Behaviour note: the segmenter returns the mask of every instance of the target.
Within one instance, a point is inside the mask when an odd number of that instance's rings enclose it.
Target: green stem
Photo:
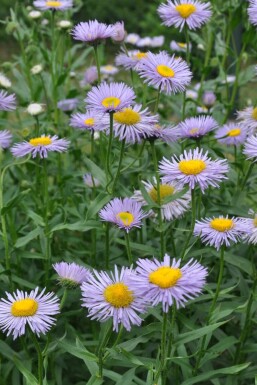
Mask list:
[[[48,180],[47,165],[47,161],[45,158],[43,161],[44,178],[43,179],[44,186],[43,187],[43,194],[42,201],[44,205],[43,209],[44,215],[45,227],[44,231],[46,242],[46,276],[45,281],[46,279],[46,285],[47,285],[49,277],[49,273],[51,264],[51,248],[49,230],[48,212],[49,208],[49,201]]]
[[[110,246],[109,231],[110,231],[109,227],[109,223],[107,221],[106,223],[105,240],[105,266],[108,271],[109,269],[109,258],[110,250]]]
[[[186,60],[188,64],[189,66],[190,64],[190,42],[188,30],[187,24],[185,24],[185,29],[186,45]]]
[[[133,166],[138,160],[140,160],[142,154],[146,143],[146,141],[144,140],[140,150],[138,154],[134,160],[128,165],[121,170],[121,174],[122,173]]]
[[[100,85],[101,81],[101,74],[100,67],[99,54],[98,45],[94,45],[94,50],[96,63],[98,76],[98,82]]]
[[[131,250],[129,237],[129,233],[125,230],[125,235],[126,245],[127,253],[130,267],[133,263],[133,260]]]
[[[38,359],[38,380],[39,384],[37,385],[43,385],[43,358],[41,350],[38,342],[36,337],[29,327],[30,334],[36,350],[37,351]]]
[[[108,145],[106,161],[106,168],[107,172],[106,173],[106,178],[108,182],[110,176],[111,180],[112,180],[111,164],[110,166],[111,160],[111,152],[113,133],[113,112],[110,112],[110,128]],[[106,187],[108,193],[108,187],[111,181],[109,181]]]
[[[107,345],[112,333],[112,324],[111,324],[105,335],[105,336],[102,341],[103,342],[100,342],[98,350],[98,359],[99,373],[99,377],[102,378],[103,378],[103,353],[106,346]]]
[[[156,375],[154,381],[153,385],[157,384],[160,377],[163,371],[165,370],[166,366],[166,353],[167,333],[167,329],[168,317],[168,313],[163,312],[165,313],[163,313],[162,333],[160,350],[161,354],[160,365]]]
[[[186,239],[183,250],[181,254],[181,259],[183,260],[185,256],[187,248],[192,237],[195,225],[196,215],[196,203],[195,190],[193,189],[191,189],[191,210],[192,211],[191,224],[187,239]]]
[[[122,162],[124,154],[126,140],[125,137],[122,141],[120,152],[120,154],[118,166],[115,178],[114,179],[112,189],[112,194],[115,190],[116,184],[119,178],[121,171]]]
[[[64,291],[60,305],[60,311],[62,309],[66,301],[68,292],[67,288],[65,288]]]
[[[240,189],[243,190],[247,182],[247,181],[251,174],[254,166],[254,165],[253,161],[252,163],[250,163],[249,167],[245,175],[245,178],[243,180],[241,186],[240,184]]]
[[[159,104],[160,96],[161,84],[158,89],[157,95],[156,102],[154,110],[154,114],[156,114],[158,112],[158,108]]]

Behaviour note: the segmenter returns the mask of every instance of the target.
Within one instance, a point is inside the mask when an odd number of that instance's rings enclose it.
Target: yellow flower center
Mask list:
[[[59,7],[63,4],[62,3],[61,1],[47,1],[46,4],[46,6],[51,7]]]
[[[229,230],[233,228],[234,227],[234,223],[233,220],[226,218],[214,218],[210,223],[210,227],[220,232],[224,232]]]
[[[139,113],[130,108],[126,108],[122,111],[116,112],[114,115],[114,120],[119,123],[122,124],[129,125],[133,125],[138,123],[141,121],[141,117]]]
[[[169,185],[163,184],[164,185],[160,185],[160,195],[161,201],[165,198],[171,196],[174,192],[175,188]],[[149,194],[152,200],[157,203],[158,201],[158,197],[157,190],[154,186],[149,192]]]
[[[252,115],[253,119],[257,120],[257,107],[255,107],[252,112]]]
[[[238,128],[234,128],[236,129],[233,129],[228,132],[228,136],[233,137],[240,135],[241,131],[242,130]]]
[[[29,142],[31,145],[36,147],[37,146],[46,146],[51,144],[52,142],[51,138],[47,137],[37,137],[39,138],[34,138],[29,141]]]
[[[182,18],[187,18],[193,13],[196,11],[196,7],[192,4],[179,4],[181,5],[177,5],[175,8]]]
[[[182,277],[182,273],[180,269],[166,266],[162,266],[153,272],[149,274],[149,282],[154,284],[158,286],[163,289],[166,289],[175,286],[178,280]]]
[[[102,101],[102,105],[107,108],[113,107],[116,108],[121,102],[121,100],[120,99],[116,97],[110,96],[111,97],[104,98]]]
[[[182,48],[186,48],[186,43],[177,43],[178,46]]]
[[[22,299],[14,302],[11,307],[11,314],[15,317],[25,317],[32,316],[37,313],[38,308],[38,304],[34,299],[30,298],[25,298],[27,299]]]
[[[165,65],[161,65],[163,64],[159,65],[156,68],[157,71],[161,76],[169,78],[172,77],[174,77],[175,73],[171,68]]]
[[[257,216],[256,216],[253,221],[254,226],[257,227]]]
[[[192,135],[196,134],[200,131],[199,130],[198,128],[194,128],[192,129],[188,132]]]
[[[202,160],[184,160],[180,161],[178,166],[180,171],[185,174],[188,175],[195,175],[199,174],[204,170],[206,169],[206,163]]]
[[[134,215],[129,212],[121,212],[116,215],[116,218],[120,220],[121,220],[124,225],[126,226],[130,226],[133,221],[134,221]]]
[[[131,290],[129,290],[128,286],[123,283],[114,283],[116,284],[109,285],[104,291],[104,297],[106,301],[116,308],[127,307],[132,303],[134,298]]]
[[[84,124],[88,126],[93,126],[95,121],[94,118],[89,118],[85,120],[84,119]]]
[[[138,60],[144,59],[143,58],[147,57],[147,53],[141,52],[139,52],[134,55]]]

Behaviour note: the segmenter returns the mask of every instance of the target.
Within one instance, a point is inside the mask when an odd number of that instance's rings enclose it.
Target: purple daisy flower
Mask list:
[[[170,127],[162,126],[158,123],[151,126],[151,131],[149,136],[147,136],[147,139],[151,140],[155,140],[159,139],[166,143],[172,143],[178,140],[178,136],[177,131],[174,127]]]
[[[123,42],[126,36],[126,32],[125,30],[124,23],[122,20],[121,22],[117,22],[113,25],[114,27],[114,33],[112,37],[113,40],[117,42]]]
[[[8,95],[6,91],[0,91],[0,110],[7,111],[11,110],[15,110],[16,108],[16,98],[15,94]]]
[[[126,70],[132,69],[135,70],[139,69],[141,60],[147,57],[147,53],[136,50],[132,50],[134,51],[129,51],[126,53],[121,52],[123,53],[118,54],[115,60],[115,64],[119,66],[123,66]]]
[[[141,38],[137,41],[136,45],[141,48],[142,47],[151,47],[152,45],[152,38],[150,37],[143,37],[145,38]]]
[[[137,313],[144,313],[146,310],[146,300],[138,295],[138,291],[133,282],[133,278],[136,274],[132,269],[122,267],[120,273],[115,265],[114,270],[110,275],[103,271],[100,272],[94,271],[95,276],[91,275],[88,281],[83,283],[81,288],[82,292],[82,305],[88,309],[88,316],[93,319],[103,322],[113,317],[113,329],[118,333],[119,324],[123,325],[127,331],[130,331],[132,325],[140,326],[142,320]]]
[[[128,232],[134,227],[141,227],[142,223],[142,219],[146,217],[147,214],[142,211],[142,205],[130,198],[118,199],[120,198],[115,198],[109,202],[101,211],[100,209],[99,215],[102,220],[116,224],[120,229],[123,229]]]
[[[202,242],[208,245],[214,246],[218,251],[222,245],[230,246],[230,241],[237,243],[243,236],[248,230],[245,224],[245,220],[238,218],[233,217],[231,218],[220,216],[219,217],[209,218],[204,219],[200,221],[196,221],[194,232],[194,236],[200,236]]]
[[[241,121],[244,125],[248,127],[248,134],[251,135],[255,133],[257,129],[257,107],[247,107],[242,111],[238,111],[237,114],[237,120]]]
[[[88,84],[93,84],[96,80],[97,82],[98,77],[97,68],[96,66],[91,66],[86,70],[84,74],[84,78],[81,82],[81,85],[84,86]]]
[[[186,62],[180,58],[175,58],[175,56],[170,57],[166,51],[162,51],[156,55],[150,52],[147,53],[147,57],[142,59],[140,66],[138,70],[140,76],[146,80],[143,81],[157,88],[162,92],[169,94],[174,93],[181,92],[185,91],[185,87],[191,83],[192,74]]]
[[[100,23],[96,20],[92,21],[93,20],[86,22],[82,22],[75,26],[72,31],[72,35],[75,40],[78,40],[86,42],[90,44],[98,44],[102,41],[106,39],[114,36],[115,38],[115,26],[113,25],[107,25],[104,23]]]
[[[136,96],[132,88],[128,86],[124,83],[109,83],[103,82],[98,86],[94,86],[88,93],[85,101],[88,107],[103,113],[108,112],[119,111],[131,105]]]
[[[33,2],[34,7],[38,8],[42,10],[49,10],[47,9],[55,10],[59,10],[63,11],[73,7],[73,1],[71,0],[63,0],[55,1],[41,0],[37,0]]]
[[[71,115],[70,124],[71,127],[77,128],[83,130],[88,130],[92,131],[92,130],[96,131],[100,131],[104,130],[104,126],[101,124],[102,120],[99,115],[98,115],[92,110],[87,110],[85,114],[79,113],[78,113]]]
[[[162,4],[158,7],[158,11],[159,15],[163,21],[163,24],[169,27],[174,25],[176,28],[180,28],[180,32],[186,24],[188,28],[194,30],[200,27],[207,22],[210,17],[212,13],[210,7],[210,2],[202,3],[197,0],[168,0],[167,4]]]
[[[27,324],[34,334],[35,332],[38,336],[47,332],[55,322],[55,320],[53,316],[59,313],[59,300],[56,295],[52,292],[44,294],[45,292],[45,288],[39,295],[38,293],[39,287],[29,293],[18,290],[14,294],[6,293],[8,299],[1,298],[0,303],[0,328],[3,332],[7,332],[7,337],[11,334],[13,335],[13,339],[25,334],[26,326]]]
[[[2,130],[4,131],[0,131],[0,148],[4,149],[9,147],[12,139],[12,134],[7,130]]]
[[[257,16],[256,18],[257,10],[257,1],[255,0],[250,0],[250,4],[248,8],[247,9],[248,17],[249,15],[249,20],[252,25],[257,26]]]
[[[57,103],[57,107],[63,111],[71,111],[77,108],[77,107],[79,103],[79,99],[77,98],[72,98],[68,99],[61,100]]]
[[[220,182],[224,179],[228,179],[225,175],[229,169],[227,160],[216,160],[214,161],[208,158],[208,151],[204,155],[202,150],[197,149],[191,150],[187,153],[186,150],[179,158],[176,156],[171,158],[171,161],[165,158],[160,162],[160,166],[159,168],[162,175],[164,175],[163,181],[166,183],[172,183],[174,180],[183,185],[188,184],[191,189],[193,189],[198,185],[203,193],[209,186],[218,187]]]
[[[249,214],[253,215],[253,218],[242,218],[245,222],[245,226],[247,230],[247,234],[244,239],[245,240],[249,243],[252,244],[256,245],[257,243],[257,215],[253,210],[249,210]]]
[[[116,67],[110,64],[109,65],[101,66],[100,69],[101,74],[106,75],[116,75],[119,71],[120,70]]]
[[[182,267],[180,267],[181,260],[176,261],[174,258],[171,262],[170,256],[166,254],[162,263],[154,258],[153,260],[145,259],[139,259],[137,262],[138,267],[136,268],[135,285],[145,300],[150,302],[152,306],[157,306],[160,302],[165,313],[169,312],[169,307],[175,303],[177,308],[184,307],[186,302],[200,294],[206,282],[207,269],[192,259]]]
[[[218,123],[210,116],[198,116],[200,117],[195,117],[189,118],[182,122],[177,126],[178,137],[181,138],[189,138],[194,139],[199,138],[203,136],[212,131],[218,127]]]
[[[131,44],[135,45],[140,38],[141,37],[137,34],[135,33],[131,33],[127,35],[125,39],[125,42]]]
[[[247,139],[244,148],[243,152],[247,157],[247,159],[254,159],[254,163],[255,162],[257,161],[257,135],[253,135],[248,138]]]
[[[89,173],[87,173],[83,176],[83,180],[85,184],[85,185],[91,188],[100,186],[101,184],[100,182],[97,178],[93,177],[93,175]]]
[[[212,91],[205,91],[203,94],[202,99],[203,105],[209,108],[213,106],[215,103],[217,98],[216,97],[215,93]]]
[[[58,139],[58,136],[55,135],[51,137],[50,135],[46,136],[47,135],[42,135],[41,137],[33,138],[28,141],[25,141],[21,143],[16,143],[11,149],[12,154],[16,157],[22,157],[28,155],[26,154],[31,154],[34,159],[38,153],[41,158],[47,158],[49,150],[50,151],[62,152],[66,151],[70,143],[67,139]]]
[[[223,144],[230,145],[238,146],[244,143],[248,132],[248,128],[245,125],[231,122],[223,126],[219,129],[216,132],[215,137],[218,141],[219,142]]]
[[[156,36],[152,38],[151,43],[151,47],[154,48],[158,48],[163,46],[165,39],[166,38],[162,35],[158,36]]]
[[[58,275],[58,280],[61,285],[69,287],[75,287],[82,284],[84,282],[88,281],[89,278],[91,274],[88,269],[84,267],[77,264],[73,263],[60,262],[52,265],[54,269]]]
[[[177,42],[173,40],[170,43],[170,48],[172,51],[181,52],[186,52],[187,50],[187,45],[186,43],[178,42]],[[189,51],[191,51],[191,44],[189,44]]]
[[[183,189],[175,183],[163,183],[163,180],[161,178],[160,189],[160,201],[162,218],[168,221],[170,221],[180,217],[190,208],[191,195],[190,192],[187,192],[179,198],[173,200],[167,203],[163,203],[164,199],[174,195],[175,194],[180,192]],[[142,181],[148,194],[155,203],[158,203],[157,185],[156,178],[153,178],[153,183],[149,181]],[[143,206],[147,204],[141,191],[136,189],[132,198],[142,204]],[[152,210],[149,214],[155,215]]]

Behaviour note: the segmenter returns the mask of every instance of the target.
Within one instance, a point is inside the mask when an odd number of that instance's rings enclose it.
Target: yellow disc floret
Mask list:
[[[84,123],[85,125],[89,126],[93,126],[95,121],[94,118],[89,118],[85,120]]]
[[[257,216],[253,219],[253,223],[256,228],[257,226]]]
[[[174,77],[175,73],[172,68],[171,68],[168,66],[161,64],[156,67],[157,72],[163,77],[171,78]]]
[[[147,53],[141,52],[139,52],[135,54],[134,57],[135,57],[139,60],[140,60],[147,57]]]
[[[123,283],[119,282],[121,283],[116,283],[108,286],[104,291],[104,297],[106,301],[116,308],[127,307],[132,303],[134,298],[131,290],[129,290],[128,286]]]
[[[46,6],[51,7],[59,7],[63,4],[62,3],[61,1],[47,1],[46,4]]]
[[[153,272],[149,274],[149,282],[158,286],[163,289],[166,289],[175,286],[178,280],[182,277],[182,273],[180,269],[167,266],[162,266]]]
[[[194,128],[190,130],[189,133],[190,135],[194,135],[198,133],[199,132],[199,128]]]
[[[14,302],[12,305],[11,310],[11,314],[15,317],[27,317],[35,315],[38,309],[38,305],[37,301],[31,298],[25,298],[27,299],[22,299]]]
[[[175,7],[176,11],[180,14],[181,17],[185,19],[187,18],[196,11],[196,9],[195,5],[191,4],[180,4]]]
[[[217,231],[221,232],[225,232],[232,229],[234,227],[234,223],[233,220],[226,218],[214,218],[210,223],[210,227],[216,230]]]
[[[31,145],[36,147],[37,146],[46,146],[52,144],[52,142],[51,138],[50,138],[46,136],[47,137],[40,137],[31,139],[29,142]]]
[[[119,106],[121,102],[121,100],[119,98],[112,96],[108,97],[107,97],[102,100],[102,105],[107,108],[111,108],[111,107],[115,108]]]
[[[180,171],[185,174],[188,175],[197,175],[199,174],[206,169],[206,164],[203,160],[199,160],[195,159],[197,160],[184,160],[180,161],[178,166]]]
[[[119,123],[122,124],[129,125],[133,125],[138,123],[141,121],[141,117],[139,113],[135,111],[131,108],[126,108],[122,111],[116,112],[114,115],[114,120]]]
[[[160,195],[161,203],[163,199],[172,195],[173,195],[175,189],[172,186],[165,184],[161,185],[160,186]],[[149,192],[149,194],[152,200],[157,203],[158,201],[158,196],[156,187],[153,187]]]
[[[255,107],[252,112],[252,115],[253,119],[257,120],[257,107]]]
[[[181,48],[186,48],[186,43],[177,43],[177,45]]]
[[[120,220],[121,220],[124,225],[126,226],[130,226],[134,220],[134,215],[129,212],[121,212],[116,215],[116,218]]]
[[[241,129],[237,128],[233,128],[235,129],[231,129],[228,133],[228,136],[232,137],[239,136],[241,132]]]

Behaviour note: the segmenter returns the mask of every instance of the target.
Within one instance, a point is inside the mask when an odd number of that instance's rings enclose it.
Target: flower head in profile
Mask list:
[[[6,88],[6,89],[10,88],[12,84],[9,78],[7,78],[4,74],[0,72],[0,87]]]
[[[31,154],[34,159],[39,153],[40,158],[47,158],[49,151],[62,152],[66,151],[70,143],[67,139],[58,139],[58,136],[55,135],[51,137],[50,135],[46,136],[45,134],[40,137],[33,138],[28,141],[25,141],[21,143],[16,143],[11,149],[12,154],[16,157],[22,157]]]
[[[75,40],[79,40],[85,42],[89,44],[96,45],[100,43],[104,40],[111,37],[115,36],[115,26],[113,25],[108,25],[104,23],[101,23],[96,20],[91,20],[87,22],[82,22],[75,26],[72,31],[72,35]]]
[[[72,288],[82,284],[82,283],[87,281],[89,278],[91,273],[90,273],[88,269],[75,263],[71,263],[62,262],[54,264],[53,265],[54,269],[58,275],[58,280],[61,285]]]
[[[86,113],[78,113],[71,115],[70,122],[70,126],[81,130],[100,131],[104,130],[104,125],[101,124],[102,119],[101,118],[99,114],[98,114],[93,110],[87,110]]]
[[[210,116],[200,116],[196,117],[188,118],[187,119],[180,123],[177,127],[178,137],[181,138],[187,138],[196,139],[201,137],[214,130],[218,127],[218,123]]]
[[[55,318],[53,316],[59,313],[59,300],[53,292],[45,293],[45,289],[40,293],[38,293],[39,289],[38,287],[29,293],[18,290],[12,294],[6,293],[8,299],[1,298],[0,303],[0,328],[3,332],[7,332],[8,337],[11,333],[14,339],[26,333],[26,326],[30,327],[31,331],[37,335],[46,334],[55,322]]]
[[[247,159],[254,159],[254,163],[255,162],[257,161],[257,135],[253,135],[249,137],[248,137],[245,144],[243,152],[246,155]]]
[[[250,0],[250,3],[248,9],[247,7],[247,11],[250,23],[255,26],[257,26],[257,16],[256,18],[257,10],[257,1],[255,0]]]
[[[7,130],[2,130],[4,131],[0,131],[0,148],[4,149],[9,147],[11,143],[12,138],[12,134]]]
[[[212,107],[215,103],[217,98],[216,97],[215,93],[212,91],[205,91],[203,94],[202,99],[203,105],[208,108]]]
[[[186,193],[179,197],[174,199],[167,203],[165,203],[165,199],[167,199],[182,191],[182,188],[175,183],[163,183],[163,180],[161,180],[160,187],[160,201],[162,218],[168,221],[170,221],[180,217],[188,210],[190,206],[191,196],[190,192],[186,192]],[[156,203],[158,203],[158,199],[157,186],[156,178],[153,178],[153,183],[149,181],[141,181],[144,185],[147,192],[152,200]],[[132,198],[139,202],[143,205],[148,205],[141,191],[136,189]]]
[[[101,66],[100,69],[101,74],[106,75],[116,75],[119,71],[120,70],[116,67],[110,64],[109,65]]]
[[[245,222],[245,227],[248,231],[247,230],[247,234],[244,238],[248,243],[256,245],[257,243],[257,212],[256,214],[253,210],[249,210],[248,214],[252,215],[252,218],[242,218]]]
[[[31,116],[37,116],[44,112],[45,110],[45,106],[42,104],[36,103],[33,103],[29,104],[26,110]]]
[[[16,108],[16,98],[15,94],[12,94],[8,95],[6,91],[0,91],[0,112],[1,110],[4,111],[15,110]]]
[[[248,130],[248,129],[245,125],[238,123],[232,122],[223,126],[216,131],[215,137],[218,141],[219,142],[223,144],[230,145],[238,146],[244,143],[247,136]]]
[[[125,42],[131,44],[135,45],[137,43],[140,38],[141,37],[137,34],[135,33],[132,33],[128,34],[125,38]]]
[[[102,220],[116,224],[120,229],[124,229],[127,233],[134,227],[141,227],[142,223],[142,219],[146,217],[146,213],[142,212],[142,205],[134,200],[130,198],[126,198],[122,199],[118,198],[115,198],[107,204],[101,211],[100,209],[99,215]]]
[[[103,112],[114,112],[122,110],[122,109],[130,106],[133,102],[136,96],[132,88],[128,86],[124,83],[110,83],[102,82],[99,86],[95,86],[89,91],[85,100],[87,107],[96,111]]]
[[[37,8],[43,10],[49,10],[47,9],[54,10],[58,10],[63,11],[72,8],[73,4],[73,0],[61,0],[55,1],[41,0],[37,0],[33,2],[33,5]]]
[[[210,2],[204,3],[197,0],[168,0],[167,4],[161,4],[158,9],[158,13],[163,21],[163,24],[169,27],[174,25],[176,28],[180,28],[180,32],[186,24],[191,31],[199,28],[208,21],[212,13],[210,7]]]
[[[101,185],[100,181],[96,178],[90,173],[86,173],[85,175],[84,173],[83,180],[86,186],[91,188],[100,186]]]
[[[117,333],[120,323],[124,326],[127,331],[131,330],[132,325],[140,326],[142,320],[138,315],[138,313],[144,313],[146,309],[146,302],[143,297],[139,297],[137,287],[134,285],[133,280],[135,273],[132,269],[122,267],[121,271],[119,271],[116,265],[114,271],[109,274],[103,271],[100,272],[94,271],[94,275],[91,275],[88,281],[83,283],[81,287],[82,293],[82,305],[88,309],[88,315],[91,319],[95,319],[102,322],[106,321],[111,318],[113,319],[113,328]]]
[[[120,52],[122,53],[118,54],[115,60],[116,65],[121,66],[123,66],[126,70],[131,69],[135,70],[139,69],[140,65],[142,59],[147,57],[147,54],[148,53],[137,50],[132,50],[134,51],[129,51],[125,53],[126,52]]]
[[[186,86],[190,85],[192,74],[186,62],[180,58],[175,58],[175,56],[170,57],[166,51],[162,51],[156,55],[150,52],[147,53],[147,57],[142,59],[138,71],[139,75],[143,78],[145,82],[157,88],[162,92],[168,94],[174,93],[181,92],[185,91]]]
[[[151,41],[151,45],[149,45],[153,48],[157,48],[162,47],[165,41],[165,37],[162,35],[158,36],[152,37]]]
[[[182,42],[177,42],[173,40],[170,43],[170,48],[172,51],[181,52],[186,52],[187,50],[187,44]],[[189,44],[189,51],[191,51],[191,44]]]
[[[68,98],[70,99],[65,99],[58,101],[57,106],[59,109],[65,112],[66,111],[71,111],[77,108],[77,107],[79,103],[79,99],[77,98]]]
[[[248,133],[249,135],[253,135],[257,130],[257,107],[248,107],[241,111],[238,111],[237,114],[237,120],[238,120],[247,127],[248,127]]]
[[[168,127],[161,125],[158,123],[151,126],[151,131],[149,137],[147,134],[146,138],[151,141],[152,140],[156,140],[158,139],[166,143],[172,143],[177,141],[178,140],[178,136],[177,131],[174,127]]]
[[[196,221],[194,232],[194,236],[200,236],[202,242],[208,245],[214,246],[218,251],[222,245],[229,246],[231,242],[237,243],[243,236],[247,231],[247,227],[244,220],[240,218],[219,216],[220,217],[207,218],[200,221]]]
[[[185,151],[179,158],[175,156],[171,158],[171,161],[165,158],[160,162],[160,171],[163,176],[164,183],[171,183],[175,181],[183,185],[188,184],[191,189],[194,189],[198,184],[202,192],[210,186],[215,187],[219,187],[219,183],[224,179],[227,179],[226,174],[228,171],[228,164],[226,160],[211,160],[208,156],[208,151],[204,155],[202,150],[197,149]]]
[[[200,294],[206,281],[207,269],[191,258],[182,268],[181,265],[181,260],[171,259],[169,255],[166,254],[163,261],[161,262],[154,258],[153,260],[145,259],[139,259],[137,262],[136,275],[134,279],[135,280],[135,284],[142,296],[146,300],[150,302],[153,307],[161,303],[164,312],[168,312],[170,307],[175,303],[177,308],[184,307],[186,302]]]
[[[113,41],[118,42],[123,42],[125,39],[126,35],[125,26],[124,28],[124,23],[122,20],[121,22],[117,22],[113,25],[114,29],[114,32],[112,36]]]
[[[93,84],[98,78],[97,68],[96,66],[92,66],[88,68],[87,69],[84,74],[84,78],[81,82],[81,85],[84,86],[88,84]]]

